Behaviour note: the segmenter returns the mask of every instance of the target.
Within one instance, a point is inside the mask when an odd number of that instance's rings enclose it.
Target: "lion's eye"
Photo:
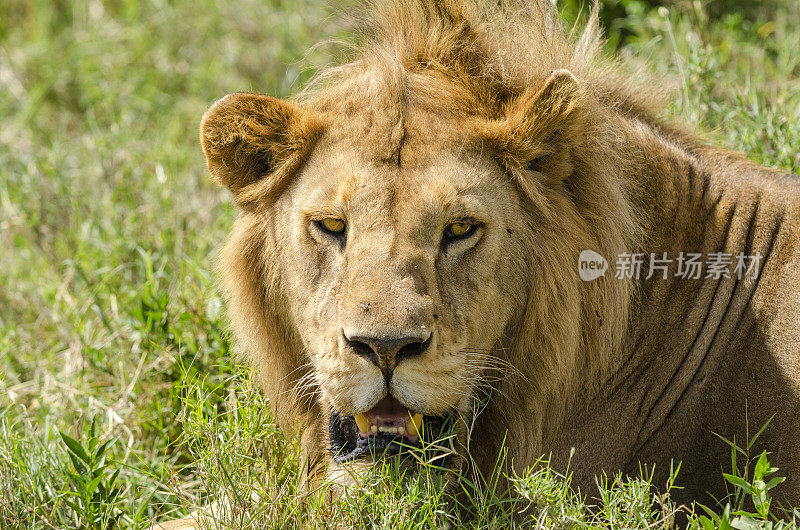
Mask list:
[[[326,218],[315,222],[320,229],[332,235],[342,235],[344,232],[346,227],[345,223],[342,219],[334,218]]]
[[[474,233],[477,228],[477,224],[470,222],[456,222],[456,223],[449,224],[445,230],[445,238],[452,240],[463,239],[468,237]]]

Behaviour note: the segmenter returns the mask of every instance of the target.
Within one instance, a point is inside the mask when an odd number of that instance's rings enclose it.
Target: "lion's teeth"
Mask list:
[[[408,436],[419,436],[419,431],[422,425],[423,418],[423,414],[413,414],[411,417],[411,421],[406,424]]]
[[[378,426],[372,425],[370,430],[374,433],[379,432],[390,434],[405,434],[406,430],[403,426],[388,426],[384,425]]]
[[[354,418],[357,425],[361,433],[365,433],[369,432],[370,428],[370,422],[364,414],[357,414]]]
[[[391,425],[380,425],[371,424],[364,414],[357,414],[354,418],[357,425],[362,434],[375,434],[379,432],[389,434],[396,434],[411,437],[419,435],[419,430],[422,426],[423,414],[414,414],[406,424],[397,426]]]

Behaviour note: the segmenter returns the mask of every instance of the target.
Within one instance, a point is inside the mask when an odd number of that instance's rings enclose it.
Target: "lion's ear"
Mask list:
[[[499,143],[504,160],[515,167],[543,172],[554,178],[563,178],[568,171],[569,161],[569,146],[579,141],[584,127],[583,113],[585,98],[584,88],[571,72],[562,69],[553,71],[543,85],[531,88],[509,105],[506,112],[505,119],[495,125],[491,135],[497,139],[502,139]]]
[[[276,172],[309,144],[315,134],[315,122],[307,111],[290,102],[263,95],[246,93],[234,93],[226,96],[215,103],[203,116],[200,127],[200,139],[209,169],[215,180],[237,195],[246,187]]]

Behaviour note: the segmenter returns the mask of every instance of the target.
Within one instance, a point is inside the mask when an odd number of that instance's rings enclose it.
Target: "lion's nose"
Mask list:
[[[368,359],[385,372],[393,370],[394,366],[404,359],[420,355],[427,349],[431,342],[432,335],[429,331],[425,334],[405,334],[401,335],[386,333],[359,333],[349,334],[343,331],[343,335],[348,345],[355,353]]]

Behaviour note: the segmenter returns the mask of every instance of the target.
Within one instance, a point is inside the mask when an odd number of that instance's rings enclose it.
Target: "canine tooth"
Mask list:
[[[369,432],[370,428],[370,423],[364,414],[357,414],[354,418],[360,432],[363,433]]]
[[[378,432],[378,427],[375,425],[371,425],[370,429],[373,434]]]
[[[422,426],[423,416],[422,414],[413,414],[411,417],[411,421],[406,424],[407,430],[409,436],[418,436],[420,427]]]

